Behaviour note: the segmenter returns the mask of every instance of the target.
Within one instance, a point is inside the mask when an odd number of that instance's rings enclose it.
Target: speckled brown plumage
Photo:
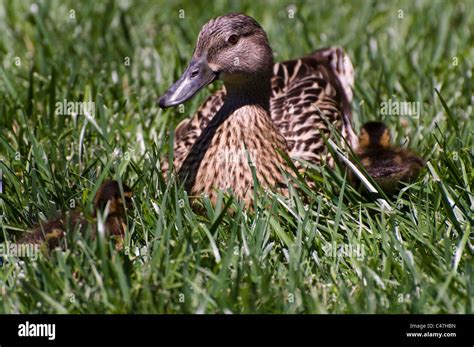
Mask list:
[[[174,167],[181,178],[187,177],[185,187],[193,194],[204,193],[213,197],[215,188],[224,189],[231,188],[237,196],[245,200],[250,199],[252,178],[245,164],[236,165],[219,163],[215,156],[230,146],[246,147],[263,151],[256,164],[257,178],[269,181],[263,185],[270,187],[282,181],[280,168],[286,166],[281,158],[272,148],[278,148],[294,159],[295,165],[303,170],[299,160],[319,165],[325,160],[332,166],[332,160],[321,136],[331,136],[334,130],[339,130],[349,144],[355,146],[358,142],[352,130],[350,104],[352,97],[353,71],[351,63],[341,48],[320,49],[305,57],[276,64],[269,60],[268,73],[249,78],[228,81],[233,72],[225,71],[224,86],[205,101],[192,118],[183,120],[176,128],[174,147]],[[245,45],[248,51],[256,50],[272,55],[264,32],[252,18],[242,15],[227,15],[213,20],[204,26],[199,36],[197,46],[200,52],[206,52],[206,45],[212,47],[220,39],[205,33],[216,28],[225,36],[235,32],[233,23],[238,17],[239,27],[245,27],[249,21],[251,29],[246,31]],[[219,54],[212,62],[212,66],[220,67]],[[260,33],[257,40],[252,40],[252,30]],[[168,164],[165,160],[161,165],[164,171],[168,170]],[[243,57],[244,61],[250,65],[251,58]],[[246,129],[243,137],[239,129]],[[251,123],[258,119],[258,126]],[[252,92],[238,93],[237,90]]]
[[[186,183],[185,187],[191,195],[207,194],[214,203],[217,196],[216,189],[226,190],[230,187],[237,198],[243,200],[249,205],[253,200],[253,179],[251,166],[253,164],[258,181],[265,186],[275,189],[285,182],[280,170],[287,168],[283,158],[276,153],[275,149],[286,150],[286,144],[285,140],[271,120],[267,112],[255,105],[248,105],[232,110],[223,107],[211,121],[194,143],[180,167],[178,174]],[[252,115],[252,122],[248,121],[248,115]]]

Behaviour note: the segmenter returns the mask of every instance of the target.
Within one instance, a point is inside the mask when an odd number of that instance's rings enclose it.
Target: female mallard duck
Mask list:
[[[278,151],[285,153],[291,158],[318,165],[325,160],[332,166],[332,159],[324,144],[323,136],[330,136],[334,130],[339,130],[350,145],[355,146],[357,141],[351,126],[350,102],[352,98],[353,71],[350,61],[339,47],[319,50],[308,56],[274,65],[272,52],[264,30],[253,18],[240,14],[230,14],[210,20],[201,30],[190,64],[181,77],[158,101],[161,108],[179,105],[191,98],[201,89],[217,79],[223,80],[224,87],[206,100],[193,117],[180,123],[175,132],[174,155],[174,166],[187,191],[192,195],[207,194],[214,203],[217,197],[216,189],[226,190],[231,189],[237,198],[250,205],[253,197],[253,174],[248,159],[252,161],[258,181],[262,186],[270,188],[281,187],[284,182],[282,170],[288,171],[287,164]],[[163,162],[163,170],[168,170],[168,164]],[[295,161],[295,166],[301,168],[299,161]]]
[[[126,229],[125,216],[126,209],[131,207],[131,201],[132,191],[124,184],[122,184],[123,190],[123,195],[118,181],[105,181],[99,188],[94,198],[94,212],[92,217],[97,217],[97,211],[103,212],[108,209],[105,225],[107,233],[119,239],[123,237]],[[66,215],[42,223],[33,230],[33,232],[26,235],[18,242],[21,244],[44,244],[49,249],[55,248],[59,245],[59,241],[63,238],[67,230],[74,230],[78,228],[83,231],[93,220],[88,221],[84,214],[76,211],[70,211]]]
[[[392,194],[397,192],[401,188],[400,182],[409,182],[416,177],[425,164],[424,160],[411,151],[397,147],[393,147],[389,130],[382,122],[367,122],[361,129],[359,137],[359,146],[355,151],[368,174],[374,179],[384,192]],[[351,176],[354,183],[357,185],[358,183],[355,177]]]

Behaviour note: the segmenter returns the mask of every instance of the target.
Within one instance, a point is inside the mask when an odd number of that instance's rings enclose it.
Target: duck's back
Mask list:
[[[272,96],[270,101],[271,117],[288,144],[288,153],[290,157],[303,160],[318,165],[328,153],[322,138],[322,132],[327,136],[334,132],[333,127],[340,131],[347,142],[355,147],[357,139],[352,130],[350,104],[352,99],[353,71],[351,61],[338,46],[319,50],[303,58],[278,63],[274,64],[272,82]],[[176,127],[174,145],[174,166],[176,170],[180,168],[190,149],[207,125],[223,104],[226,94],[225,88],[222,87],[202,104],[192,118],[184,120]],[[165,162],[162,169],[166,171],[169,165]]]
[[[400,187],[400,182],[410,182],[417,176],[419,172],[425,165],[424,160],[413,152],[396,147],[387,149],[375,149],[362,151],[358,150],[355,151],[358,156],[360,161],[368,173],[386,193],[393,193],[398,191]],[[352,176],[352,178],[356,183],[357,187],[360,182]]]
[[[352,64],[341,48],[334,47],[319,50],[303,58],[278,63],[274,65],[274,76],[272,80],[271,116],[288,143],[288,152],[290,157],[303,160],[315,164],[320,164],[328,154],[322,135],[329,136],[336,130],[340,131],[349,144],[355,145],[356,138],[351,125],[351,112],[350,103],[352,99],[353,73]]]

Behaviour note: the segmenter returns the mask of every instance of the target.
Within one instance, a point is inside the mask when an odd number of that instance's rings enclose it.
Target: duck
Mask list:
[[[83,212],[75,211],[69,211],[58,217],[38,224],[33,230],[22,237],[17,244],[38,244],[49,250],[59,247],[61,241],[69,230],[79,230],[83,233],[86,229],[91,224],[94,237],[96,232],[96,221],[99,213],[107,213],[105,224],[105,229],[107,233],[117,241],[117,245],[119,249],[126,229],[126,210],[131,208],[132,190],[126,185],[122,183],[122,190],[118,181],[112,180],[105,180],[100,186],[94,198],[94,210],[91,216],[86,216]]]
[[[324,137],[340,131],[345,143],[356,147],[357,139],[351,125],[351,106],[354,77],[352,63],[341,47],[319,49],[304,57],[274,64],[273,55],[266,33],[255,19],[243,14],[232,13],[212,19],[203,26],[198,36],[193,55],[188,66],[180,78],[159,98],[158,103],[162,109],[179,105],[190,99],[206,86],[218,80],[223,81],[223,86],[203,103],[191,118],[183,120],[174,130],[173,167],[188,194],[195,196],[206,195],[215,204],[218,190],[231,190],[236,198],[244,202],[247,207],[253,204],[254,191],[253,170],[258,181],[264,188],[286,193],[284,172],[291,172],[290,165],[304,173],[307,164],[334,166],[334,161],[325,144]],[[164,173],[169,170],[170,164],[164,159],[161,166]],[[291,164],[284,160],[284,156],[290,158]]]
[[[360,162],[367,172],[374,180],[384,192],[390,195],[398,193],[402,187],[404,182],[409,183],[415,179],[419,174],[422,168],[426,165],[424,160],[411,150],[392,145],[392,138],[389,129],[383,122],[372,121],[364,124],[361,128],[358,140],[358,146],[355,152]],[[359,182],[354,175],[349,175],[354,186],[359,186]]]

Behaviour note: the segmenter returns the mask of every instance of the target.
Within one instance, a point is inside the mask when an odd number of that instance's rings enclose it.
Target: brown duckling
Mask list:
[[[103,213],[107,213],[105,224],[107,233],[111,235],[120,242],[124,235],[126,227],[125,218],[125,210],[131,207],[131,202],[132,192],[130,188],[122,183],[123,191],[123,201],[119,183],[116,181],[110,180],[104,182],[99,188],[94,198],[94,211],[92,217],[88,218],[81,212],[73,211],[69,211],[55,219],[40,223],[34,230],[23,237],[18,243],[44,244],[47,249],[52,249],[58,246],[60,241],[68,230],[77,230],[84,231],[88,224],[93,226],[94,236],[96,231],[96,225],[95,221],[98,212]]]
[[[112,235],[116,235],[123,236],[126,228],[125,215],[126,210],[131,208],[131,200],[133,193],[129,187],[122,183],[123,189],[123,197],[126,201],[123,201],[119,183],[116,181],[106,181],[101,185],[94,198],[94,217],[97,217],[97,211],[101,211],[104,212],[108,205],[108,212],[106,222],[107,231]]]
[[[393,146],[390,133],[385,124],[381,122],[367,122],[361,129],[359,136],[359,145],[355,152],[358,156],[360,161],[368,173],[383,190],[386,194],[393,194],[398,192],[401,187],[401,182],[411,182],[425,165],[425,161],[413,152],[409,150]],[[359,181],[351,174],[351,181],[358,187]]]

